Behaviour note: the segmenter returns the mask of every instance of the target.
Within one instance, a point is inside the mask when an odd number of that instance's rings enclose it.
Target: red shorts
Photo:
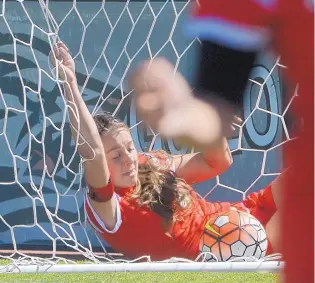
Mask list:
[[[277,210],[276,205],[274,201],[271,189],[271,185],[269,185],[269,186],[264,189],[263,189],[256,193],[256,192],[249,194],[247,198],[242,202],[245,206],[245,207],[249,209],[251,215],[252,215],[257,219],[259,220],[261,224],[265,227],[266,225]]]
[[[276,205],[274,201],[271,189],[271,185],[263,189],[258,192],[250,193],[247,198],[243,201],[232,205],[238,209],[241,209],[245,207],[248,212],[258,220],[266,229],[266,225],[277,210]],[[268,244],[267,255],[272,253],[272,248],[270,243],[268,239]]]

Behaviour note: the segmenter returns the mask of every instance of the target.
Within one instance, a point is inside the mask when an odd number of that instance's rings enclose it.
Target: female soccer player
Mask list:
[[[225,203],[211,203],[199,198],[190,185],[194,183],[203,181],[224,172],[231,165],[231,155],[225,138],[211,147],[199,153],[171,156],[162,151],[153,153],[138,154],[136,150],[129,130],[124,123],[107,114],[98,115],[93,119],[86,106],[80,94],[75,75],[75,66],[66,46],[60,41],[55,48],[55,53],[58,60],[58,68],[61,78],[65,80],[65,91],[68,104],[73,137],[78,143],[78,151],[85,160],[84,165],[85,178],[89,188],[85,206],[90,224],[93,228],[112,248],[130,258],[148,255],[155,260],[161,260],[173,257],[195,259],[199,252],[199,242],[209,217],[214,214],[228,209],[233,206],[248,211],[266,227],[268,235],[268,226],[276,214],[276,206],[272,193],[277,191],[276,186],[269,186],[258,193],[250,194],[246,200],[237,204]]]

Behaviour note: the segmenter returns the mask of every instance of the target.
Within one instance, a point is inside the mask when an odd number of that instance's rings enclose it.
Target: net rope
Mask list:
[[[195,45],[200,43],[198,39],[185,41],[184,47],[176,43],[180,33],[179,24],[188,10],[190,1],[184,2],[167,1],[159,2],[152,1],[116,3],[118,8],[114,7],[115,3],[100,1],[93,4],[94,9],[92,15],[86,16],[83,3],[74,1],[66,5],[61,2],[39,0],[37,1],[3,1],[0,7],[1,34],[4,44],[0,46],[0,63],[1,77],[0,100],[0,155],[8,161],[0,166],[8,174],[0,176],[1,204],[0,214],[1,230],[0,235],[12,241],[2,243],[9,253],[0,253],[0,259],[6,259],[11,262],[1,268],[0,272],[15,272],[25,265],[48,266],[63,262],[75,265],[75,261],[61,255],[57,252],[66,248],[71,251],[77,251],[88,263],[130,263],[151,262],[150,257],[144,257],[131,261],[113,254],[107,253],[107,247],[91,230],[87,224],[83,206],[85,186],[82,176],[82,162],[76,151],[77,145],[72,141],[67,114],[69,110],[64,97],[62,84],[56,78],[47,59],[53,45],[60,39],[70,45],[68,38],[72,32],[78,35],[76,47],[70,48],[76,62],[78,80],[80,89],[93,115],[104,109],[125,119],[136,139],[137,149],[143,151],[157,149],[166,143],[170,151],[187,152],[187,148],[179,149],[168,140],[164,140],[150,129],[144,128],[142,122],[137,118],[132,102],[132,91],[128,91],[125,82],[128,71],[140,60],[164,55],[167,48],[171,54],[175,69],[181,71],[189,53]],[[236,135],[233,140],[232,153],[261,154],[261,160],[259,174],[252,177],[245,188],[226,181],[222,175],[212,180],[207,190],[197,190],[201,197],[209,199],[218,189],[236,193],[243,198],[259,185],[263,177],[273,178],[279,175],[279,168],[270,171],[266,165],[269,154],[279,150],[283,144],[292,138],[286,124],[287,112],[294,98],[297,94],[297,89],[285,105],[273,110],[265,100],[265,90],[269,89],[271,100],[274,93],[270,92],[274,87],[273,75],[280,72],[284,67],[278,58],[269,69],[263,80],[257,80],[254,75],[250,80],[251,90],[255,92],[255,102],[250,101],[250,111],[244,114],[245,118],[243,124],[238,127]],[[243,140],[249,131],[247,125],[254,120],[258,112],[272,120],[276,118],[281,136],[265,147],[251,146]],[[36,230],[51,246],[48,256],[30,254],[24,251],[23,238],[28,232]],[[94,47],[94,62],[88,59],[87,46],[92,46],[90,35],[94,27],[102,21],[106,21],[107,33],[102,36],[104,40],[101,46]],[[158,48],[151,43],[153,37],[157,35],[156,26],[163,22],[165,15],[172,13],[172,22],[164,43]],[[138,34],[137,28],[145,23],[146,18],[152,19],[136,51],[131,51],[130,44]],[[120,31],[119,26],[129,19],[128,34],[121,34],[121,46],[117,47],[111,45]],[[279,261],[279,254],[264,258],[258,262]],[[189,263],[194,262],[175,258],[163,262]],[[58,15],[58,4],[70,10],[62,15]],[[22,68],[24,57],[32,63],[28,68]],[[18,219],[25,211],[29,215],[26,221]],[[69,20],[76,18],[77,25],[69,26]],[[27,25],[27,32],[20,32],[21,25]],[[131,114],[126,119],[126,110],[129,106]],[[202,253],[196,260],[201,261],[206,256]],[[103,67],[107,70],[106,76],[99,70]],[[54,147],[54,155],[48,147],[47,143]],[[52,112],[49,105],[57,107],[57,111]],[[248,258],[242,260],[256,262],[259,260]],[[31,240],[25,244],[35,245]],[[8,88],[14,84],[13,91]]]

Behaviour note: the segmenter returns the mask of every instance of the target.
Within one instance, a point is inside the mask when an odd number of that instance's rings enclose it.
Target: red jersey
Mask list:
[[[157,214],[151,211],[145,206],[139,208],[137,204],[126,196],[134,188],[129,188],[116,191],[117,201],[117,222],[115,227],[111,232],[106,228],[90,204],[87,196],[86,205],[86,209],[89,222],[94,230],[115,250],[122,253],[129,258],[135,258],[146,255],[150,256],[154,260],[162,260],[174,257],[180,257],[194,260],[198,256],[199,250],[199,243],[209,217],[215,213],[228,209],[233,205],[230,203],[210,203],[199,197],[195,191],[191,188],[192,202],[190,206],[180,213],[180,217],[174,224],[170,231],[166,232],[163,228],[163,219]],[[146,157],[152,157],[164,167],[172,168],[172,161],[162,154],[151,154],[139,155],[139,160],[143,162]],[[248,203],[244,203],[255,216],[259,215],[257,206],[265,206],[260,204],[262,198],[266,204],[265,197],[261,198],[258,193],[248,199]],[[272,208],[265,211],[269,211],[270,217],[275,212],[275,207],[274,203]],[[240,209],[240,203],[234,205]]]

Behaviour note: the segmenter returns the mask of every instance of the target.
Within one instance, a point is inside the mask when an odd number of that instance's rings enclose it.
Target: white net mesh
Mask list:
[[[126,261],[120,257],[109,255],[107,245],[94,234],[87,224],[83,205],[85,184],[82,178],[81,162],[71,135],[67,115],[67,109],[60,84],[55,80],[49,68],[48,55],[55,40],[59,37],[66,43],[75,59],[77,76],[83,97],[93,114],[102,109],[113,113],[130,125],[137,150],[142,151],[162,148],[174,154],[189,152],[188,148],[178,148],[169,140],[164,140],[158,135],[143,127],[131,102],[133,96],[125,90],[126,72],[141,60],[158,56],[166,56],[189,81],[194,77],[194,49],[200,41],[185,38],[180,31],[181,25],[189,6],[189,2],[165,1],[141,1],[113,2],[45,1],[41,1],[2,1],[0,5],[0,75],[0,203],[0,258],[9,259],[14,263],[2,271],[13,271],[26,264],[52,264],[70,257],[79,255],[96,263]],[[280,73],[283,66],[269,54],[261,57],[252,74],[244,103],[244,122],[233,139],[229,141],[234,157],[234,163],[228,171],[215,179],[195,186],[199,194],[210,201],[239,201],[248,194],[268,184],[280,171],[281,145],[290,138],[286,124],[285,115],[290,104],[282,100],[283,86]]]

